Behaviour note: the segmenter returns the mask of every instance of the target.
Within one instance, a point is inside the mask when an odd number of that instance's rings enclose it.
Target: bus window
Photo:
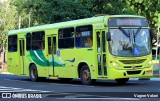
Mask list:
[[[100,32],[97,32],[97,52],[101,52],[101,51],[100,48],[101,50],[100,45]]]
[[[58,39],[59,43],[58,41],[58,47],[61,48],[73,48],[74,46],[74,35],[75,37],[74,32],[74,27],[70,28],[59,29],[58,34]]]
[[[52,50],[51,41],[51,37],[48,37],[48,54],[52,54]]]
[[[52,51],[54,51],[54,54],[56,54],[56,49],[57,47],[56,47],[56,37],[48,37],[48,54],[52,54]],[[53,39],[53,42],[51,42],[52,41],[51,38]],[[52,47],[52,44],[53,44],[53,47]],[[53,49],[52,49],[53,48]]]
[[[54,48],[53,46],[54,54],[56,54],[56,47],[57,49],[56,44],[56,37],[53,37],[53,44]]]
[[[33,32],[32,35],[32,50],[43,50],[45,47],[45,43],[44,45],[45,41],[45,32],[43,31],[39,31],[41,32]]]
[[[20,56],[24,56],[25,55],[24,50],[24,40],[19,40],[20,45],[19,43],[20,49]]]
[[[26,49],[27,51],[31,50],[31,33],[27,33],[26,38]]]
[[[16,52],[17,50],[17,35],[10,35],[8,38],[8,52]]]
[[[105,44],[106,41],[105,37],[106,39],[105,35],[105,31],[102,31],[102,42],[103,52],[106,52],[106,45],[105,47],[106,43]]]
[[[76,47],[80,48],[81,46],[81,48],[86,47],[92,47],[93,43],[93,40],[92,35],[93,37],[92,29],[92,25],[85,25],[87,26],[82,26],[76,27]]]

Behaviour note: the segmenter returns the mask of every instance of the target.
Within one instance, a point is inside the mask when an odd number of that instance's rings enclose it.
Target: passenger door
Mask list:
[[[97,55],[98,69],[98,76],[101,77],[106,77],[107,75],[106,59],[106,38],[105,31],[103,30],[97,30],[96,33],[96,37],[97,41],[96,39],[97,43]]]
[[[24,62],[25,64],[24,59],[25,53],[24,48],[25,42],[24,44],[24,39],[19,39],[19,49],[20,49],[19,53],[20,61],[21,75],[25,75],[24,72]]]
[[[55,76],[54,73],[54,56],[56,55],[57,45],[56,39],[57,39],[56,35],[49,35],[51,36],[47,36],[48,48],[48,53],[47,53],[49,64],[49,70],[48,68],[49,72],[48,70],[49,74],[48,72],[49,76]]]
[[[20,75],[21,74],[19,62],[19,54],[18,50],[19,52],[18,47],[18,36],[16,35],[11,35],[9,36],[8,37],[8,46],[7,59],[8,71],[17,75]]]

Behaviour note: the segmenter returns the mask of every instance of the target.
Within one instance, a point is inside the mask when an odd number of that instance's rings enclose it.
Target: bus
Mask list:
[[[152,76],[153,72],[151,45],[151,35],[147,21],[144,17],[135,15],[106,15],[102,16],[94,16],[94,17],[76,20],[57,23],[38,26],[15,30],[8,31],[7,48],[7,61],[8,71],[16,75],[29,76],[32,81],[36,81],[48,78],[52,79],[55,78],[66,81],[69,81],[73,79],[80,79],[83,85],[89,85],[94,82],[98,79],[103,80],[115,80],[117,83],[122,84],[126,83],[130,78],[148,77]]]

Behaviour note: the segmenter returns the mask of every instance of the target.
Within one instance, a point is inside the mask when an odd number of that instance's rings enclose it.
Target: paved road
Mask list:
[[[81,84],[80,80],[73,80],[70,82],[63,82],[59,80],[50,80],[48,79],[44,81],[38,82],[34,82],[30,81],[29,77],[23,77],[5,74],[0,74],[0,93],[21,93],[33,93],[42,94],[42,98],[47,98],[70,99],[74,99],[79,98],[77,99],[94,98],[92,99],[98,98],[105,99],[114,100],[118,98],[120,100],[139,100],[141,96],[143,98],[149,98],[147,99],[151,100],[151,98],[158,99],[160,98],[160,81],[155,80],[130,80],[127,84],[123,85],[119,85],[114,81],[108,81],[96,80],[98,81],[94,84],[89,86],[83,85]]]

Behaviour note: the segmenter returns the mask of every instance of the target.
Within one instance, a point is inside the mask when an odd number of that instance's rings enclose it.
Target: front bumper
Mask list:
[[[108,75],[109,73],[108,78],[108,79],[112,79],[125,78],[138,78],[145,77],[149,77],[153,75],[153,68],[151,67],[149,68],[138,69],[128,70],[120,70],[113,68],[109,68],[108,71]]]

